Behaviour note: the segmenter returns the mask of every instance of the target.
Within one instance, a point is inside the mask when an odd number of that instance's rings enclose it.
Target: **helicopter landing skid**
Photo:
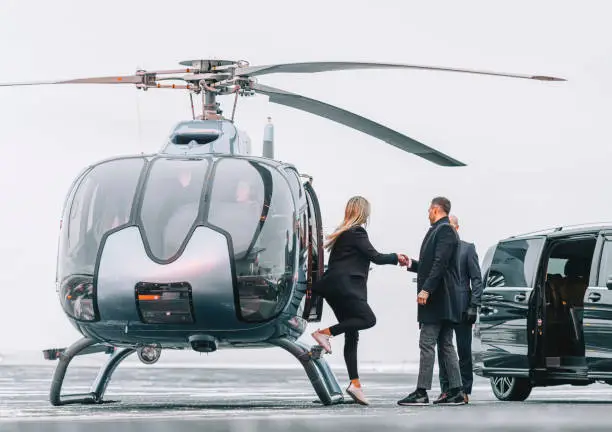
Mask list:
[[[310,348],[301,343],[284,338],[272,340],[271,343],[284,349],[298,359],[304,368],[309,379],[320,401],[324,405],[330,405],[342,403],[344,399],[343,395],[337,380],[326,361],[322,356],[322,347],[316,345]]]
[[[309,352],[305,354],[307,355],[307,356],[314,360],[317,360],[321,358],[323,353],[323,347],[319,345],[315,345],[311,347]]]
[[[50,403],[54,406],[59,406],[69,404],[97,404],[115,402],[113,401],[103,401],[103,397],[108,384],[115,369],[121,362],[136,350],[132,348],[125,348],[117,350],[110,346],[100,345],[98,341],[86,337],[79,340],[66,349],[53,349],[44,351],[45,358],[49,360],[60,360],[55,370],[50,391]],[[86,355],[99,352],[104,352],[108,354],[112,354],[105,365],[101,368],[93,384],[90,393],[61,395],[61,392],[64,379],[69,365],[73,358],[80,355]]]

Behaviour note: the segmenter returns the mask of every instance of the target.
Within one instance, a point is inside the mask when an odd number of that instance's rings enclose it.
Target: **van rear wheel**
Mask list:
[[[493,392],[496,398],[502,401],[523,401],[528,398],[532,390],[532,386],[528,379],[522,378],[498,376],[500,377],[492,377],[490,380]]]

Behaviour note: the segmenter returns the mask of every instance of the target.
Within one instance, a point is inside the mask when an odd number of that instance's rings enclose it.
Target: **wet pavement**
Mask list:
[[[488,380],[477,378],[469,405],[454,407],[399,407],[395,402],[414,389],[416,378],[415,373],[392,373],[372,372],[362,373],[362,383],[372,406],[364,407],[350,403],[327,407],[314,403],[315,395],[303,371],[299,369],[273,369],[169,368],[142,365],[117,369],[104,398],[121,402],[97,405],[52,407],[47,400],[54,366],[14,366],[0,365],[0,431],[81,431],[93,432],[110,430],[151,431],[305,431],[338,430],[356,431],[389,430],[532,430],[536,431],[561,430],[612,430],[612,387],[598,384],[586,387],[566,386],[534,389],[527,402],[499,402],[492,394]],[[72,393],[88,392],[98,369],[89,367],[76,367],[68,372],[65,388]],[[346,373],[336,371],[342,387],[346,387]],[[431,401],[438,395],[436,377],[430,394]]]

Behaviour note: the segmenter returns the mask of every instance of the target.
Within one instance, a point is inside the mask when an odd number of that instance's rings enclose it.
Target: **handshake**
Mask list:
[[[403,254],[397,254],[398,256],[398,262],[400,266],[407,267],[411,267],[412,263],[412,261],[407,255]]]

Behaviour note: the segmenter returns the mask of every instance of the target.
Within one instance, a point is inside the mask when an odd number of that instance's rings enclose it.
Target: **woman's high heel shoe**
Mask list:
[[[355,386],[351,383],[347,389],[346,388],[346,393],[357,403],[363,405],[369,405],[369,401],[366,398],[361,388]]]
[[[331,345],[329,340],[330,336],[321,332],[322,331],[318,330],[314,332],[311,335],[315,340],[327,353],[331,354],[332,350],[331,349]]]

